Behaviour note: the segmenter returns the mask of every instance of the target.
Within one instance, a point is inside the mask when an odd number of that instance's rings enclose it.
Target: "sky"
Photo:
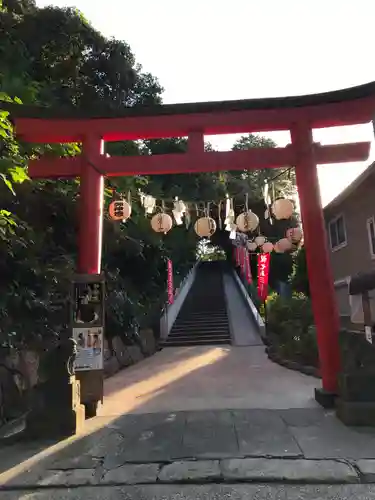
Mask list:
[[[207,0],[190,0],[186,2],[171,0],[64,0],[36,0],[39,7],[53,4],[60,7],[76,6],[94,26],[106,36],[127,41],[144,70],[157,76],[164,89],[163,103],[229,100],[309,94],[346,88],[375,80],[374,37],[375,2],[370,0]],[[368,162],[319,166],[318,171],[323,205],[327,204],[361,173],[375,156],[375,148],[372,147],[371,156]],[[374,140],[372,124],[334,128],[314,131],[314,139],[323,144]],[[231,136],[216,136],[206,138],[219,150],[229,150],[236,137]],[[287,131],[267,134],[281,146],[291,141]]]

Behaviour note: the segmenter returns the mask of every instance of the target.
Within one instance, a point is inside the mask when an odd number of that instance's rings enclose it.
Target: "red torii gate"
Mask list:
[[[325,229],[317,175],[317,164],[363,161],[369,157],[370,142],[322,146],[313,142],[312,129],[366,123],[371,121],[375,111],[375,82],[354,88],[310,96],[156,106],[124,109],[113,117],[65,115],[55,110],[14,106],[11,111],[18,136],[27,142],[40,143],[80,142],[83,146],[83,155],[71,158],[54,158],[44,157],[30,162],[29,171],[30,178],[53,178],[80,177],[80,216],[78,272],[86,274],[99,274],[101,266],[103,199],[104,180],[101,171],[107,176],[201,172],[223,170],[239,170],[295,166],[307,257],[309,280],[318,339],[323,389],[320,393],[320,399],[337,392],[337,375],[340,368],[338,339],[339,321],[325,236]],[[244,151],[204,152],[204,135],[263,132],[289,129],[293,143],[284,148],[256,148]],[[148,156],[107,157],[103,155],[103,141],[130,140],[188,136],[188,153]],[[321,241],[316,245],[318,235]]]

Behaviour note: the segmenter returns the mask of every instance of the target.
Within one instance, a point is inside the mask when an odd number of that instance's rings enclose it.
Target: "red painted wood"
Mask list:
[[[205,148],[204,139],[204,134],[201,132],[190,132],[188,136],[188,149],[189,153],[195,153],[199,154],[204,152],[204,146]]]
[[[84,140],[83,145],[84,158],[82,158],[82,168],[80,180],[79,223],[79,238],[78,269],[79,273],[88,274],[99,274],[101,270],[102,236],[103,207],[104,191],[104,178],[90,164],[86,159],[95,164],[100,161],[103,150],[103,146],[102,141],[94,136]]]
[[[333,393],[337,393],[337,377],[340,367],[339,342],[338,336],[339,330],[339,318],[336,304],[334,287],[326,239],[325,224],[321,202],[317,171],[314,155],[312,133],[308,125],[298,124],[293,127],[291,131],[292,142],[297,151],[296,176],[304,234],[309,281],[314,317],[317,333],[323,389]]]
[[[177,154],[147,156],[97,157],[95,166],[108,176],[135,175],[139,174],[148,175],[157,174],[206,172],[232,170],[250,170],[262,168],[284,167],[295,164],[295,157],[292,146],[284,148],[254,148],[244,151],[212,152],[204,153],[198,136],[195,146],[198,152],[192,152]],[[43,158],[31,161],[29,165],[29,177],[34,178],[45,178],[76,177],[80,175],[82,158],[78,156],[69,158]],[[321,146],[315,145],[315,156],[318,164],[323,164],[358,161],[363,161],[368,158],[370,147],[369,141],[350,144]]]
[[[83,160],[83,156],[79,155],[74,157],[59,158],[43,157],[30,161],[28,167],[28,174],[30,178],[49,178],[53,179],[60,178],[65,178],[78,177],[80,176]]]
[[[45,119],[25,118],[15,118],[16,131],[25,141],[39,143],[74,142],[80,142],[87,131],[108,141],[145,139],[150,138],[180,137],[187,136],[193,131],[198,130],[207,135],[260,132],[283,130],[289,130],[293,123],[301,121],[308,122],[312,128],[319,128],[366,123],[372,120],[375,108],[375,95],[360,99],[326,104],[276,109],[260,109],[182,114],[177,115],[139,116],[120,118]]]
[[[330,96],[329,103],[309,105],[301,101],[294,106],[262,109],[241,109],[243,103],[237,103],[235,112],[232,103],[220,103],[213,106],[196,106],[194,113],[182,111],[187,107],[180,107],[171,112],[164,108],[163,114],[156,115],[151,109],[148,115],[117,118],[48,119],[14,118],[17,134],[26,142],[45,143],[83,142],[83,156],[74,158],[56,159],[45,158],[29,163],[29,177],[46,177],[50,178],[80,176],[80,216],[78,268],[81,273],[100,273],[101,267],[102,230],[104,178],[100,171],[110,176],[218,171],[223,170],[247,170],[295,165],[306,246],[309,278],[317,334],[323,384],[324,389],[331,392],[337,392],[337,377],[340,367],[338,338],[339,320],[325,235],[325,227],[320,197],[316,163],[323,164],[367,160],[371,144],[363,143],[323,146],[313,144],[312,128],[319,128],[366,123],[372,120],[375,108],[375,95],[363,94],[361,89],[357,90],[354,100],[340,100],[340,92]],[[245,151],[203,153],[205,135],[291,130],[292,146],[284,148],[256,149]],[[189,136],[189,152],[184,154],[130,157],[101,157],[101,138],[108,141]]]
[[[333,145],[329,145],[321,146],[316,143],[314,147],[315,153],[315,162],[320,165],[336,163],[341,163],[362,161],[366,161],[370,155],[371,142],[358,142],[356,143],[352,143]]]

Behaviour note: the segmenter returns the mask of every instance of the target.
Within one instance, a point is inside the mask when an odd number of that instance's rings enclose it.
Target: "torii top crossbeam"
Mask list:
[[[126,109],[112,112],[110,117],[98,115],[93,111],[90,115],[47,108],[7,105],[15,122],[17,135],[27,142],[46,143],[83,142],[88,136],[110,141],[189,136],[189,150],[187,154],[127,157],[125,162],[123,157],[101,158],[96,160],[97,167],[108,176],[227,170],[238,170],[279,167],[296,164],[295,149],[293,145],[285,148],[255,148],[248,151],[216,152],[205,153],[203,147],[204,135],[243,133],[283,130],[291,130],[296,123],[305,123],[310,129],[343,125],[349,125],[370,122],[375,108],[375,82],[344,90],[305,96],[201,103],[161,105]],[[351,144],[322,146],[314,145],[316,162],[322,164],[364,160],[368,157],[370,145],[364,142]],[[58,159],[44,158],[30,162],[29,177],[72,177],[80,175],[82,157]]]
[[[318,128],[365,123],[371,121],[375,102],[375,81],[367,84],[347,89],[318,94],[293,97],[257,99],[200,103],[157,105],[122,109],[121,111],[111,111],[110,116],[98,115],[94,110],[89,114],[82,114],[49,108],[18,106],[11,106],[11,111],[15,119],[17,132],[25,141],[48,143],[81,142],[84,129],[106,141],[129,140],[188,136],[191,132],[198,131],[206,135],[244,133],[289,130],[293,124],[302,120],[308,122],[311,128]]]

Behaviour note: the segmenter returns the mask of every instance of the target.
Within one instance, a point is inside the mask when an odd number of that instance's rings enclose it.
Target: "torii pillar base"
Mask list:
[[[327,391],[325,389],[321,388],[316,388],[315,391],[315,399],[323,408],[327,409],[331,409],[335,408],[337,395],[335,392]]]

